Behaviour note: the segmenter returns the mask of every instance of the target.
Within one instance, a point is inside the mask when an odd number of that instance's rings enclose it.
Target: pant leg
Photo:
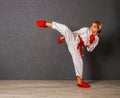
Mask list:
[[[73,62],[75,70],[76,76],[80,76],[82,79],[83,73],[83,60],[81,56],[80,55],[79,50],[76,50],[75,46],[74,48],[72,44],[72,42],[69,46],[68,44],[68,49],[72,57]]]
[[[66,25],[55,22],[52,22],[53,25],[52,28],[58,31],[63,35],[65,36],[66,44],[67,42],[68,49],[72,57],[75,70],[76,76],[80,76],[82,79],[83,67],[83,61],[80,55],[79,50],[76,49],[76,46],[74,42],[75,41],[74,38],[75,37],[72,32]]]
[[[66,25],[55,22],[52,22],[53,25],[52,28],[60,32],[61,35],[64,35],[66,43],[73,42],[74,40],[74,36],[72,32]]]

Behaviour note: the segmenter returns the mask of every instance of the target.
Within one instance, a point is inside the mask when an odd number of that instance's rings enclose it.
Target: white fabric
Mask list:
[[[84,42],[84,44],[86,47],[88,43],[90,39],[89,39],[91,34],[93,33],[91,32],[90,31],[88,27],[84,27],[79,30],[72,32],[75,34],[79,34],[82,38]],[[95,40],[89,49],[88,47],[87,49],[88,51],[92,51],[97,45],[99,41],[99,40],[98,36],[95,36]]]
[[[82,79],[83,69],[83,61],[81,57],[78,48],[77,50],[77,46],[79,42],[78,34],[80,35],[84,42],[84,45],[87,46],[87,44],[89,41],[89,37],[91,33],[88,27],[80,28],[82,29],[72,32],[66,25],[55,22],[52,22],[53,25],[52,28],[60,32],[61,34],[65,36],[65,40],[67,44],[68,48],[69,51],[72,57],[74,65],[76,76],[80,76]],[[93,50],[96,46],[97,45],[99,40],[97,36],[96,35],[95,40],[89,49],[88,47],[87,50],[89,51],[93,51]]]

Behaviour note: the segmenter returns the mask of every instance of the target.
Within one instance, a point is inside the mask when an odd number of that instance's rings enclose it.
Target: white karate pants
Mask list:
[[[65,36],[65,40],[67,44],[68,48],[69,51],[72,57],[75,70],[76,76],[80,76],[82,79],[83,69],[83,60],[81,56],[80,55],[79,50],[75,47],[77,47],[75,43],[76,43],[75,37],[71,30],[66,26],[66,25],[55,22],[52,22],[53,25],[52,28],[60,32],[60,34],[64,35]]]

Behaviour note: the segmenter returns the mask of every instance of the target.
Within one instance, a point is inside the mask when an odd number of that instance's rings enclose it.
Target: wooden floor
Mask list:
[[[76,86],[76,81],[74,80],[0,80],[0,98],[120,98],[120,80],[101,80],[87,81],[91,84],[91,88],[88,89],[84,88],[80,88]]]

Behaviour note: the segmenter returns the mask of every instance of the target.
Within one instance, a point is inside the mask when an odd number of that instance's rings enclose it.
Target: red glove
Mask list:
[[[46,24],[46,20],[39,20],[37,21],[36,22],[36,26],[40,27],[47,28]]]
[[[60,44],[63,42],[64,38],[63,34],[62,36],[58,37],[57,42]]]
[[[95,39],[95,37],[92,33],[90,36],[90,44],[92,44]]]

